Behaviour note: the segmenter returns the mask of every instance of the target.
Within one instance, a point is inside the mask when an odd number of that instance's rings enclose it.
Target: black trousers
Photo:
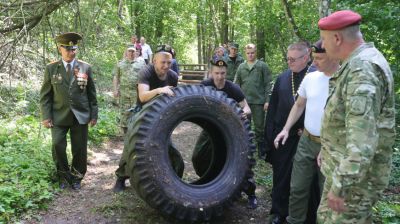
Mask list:
[[[209,161],[213,161],[213,152],[215,147],[209,135],[206,131],[203,130],[200,134],[196,142],[192,157],[192,161],[196,174],[200,177],[207,172],[211,165]],[[248,178],[243,190],[248,196],[255,196],[256,184],[254,178]]]
[[[280,145],[278,149],[273,148],[270,152],[270,157],[273,170],[273,186],[271,195],[272,199],[272,203],[271,214],[278,215],[282,217],[288,217],[288,207],[290,191],[290,184],[293,161],[293,158],[296,152],[297,147],[300,137],[297,135],[289,136],[289,137],[284,145]]]
[[[51,129],[52,139],[52,154],[53,160],[55,164],[58,176],[60,180],[65,180],[69,183],[82,180],[87,170],[87,151],[88,129],[88,124],[79,124],[75,118],[73,124],[69,126],[62,126],[56,125]],[[67,138],[66,140],[68,130],[70,134],[72,157],[72,161],[71,166],[69,166],[66,149],[67,147]]]

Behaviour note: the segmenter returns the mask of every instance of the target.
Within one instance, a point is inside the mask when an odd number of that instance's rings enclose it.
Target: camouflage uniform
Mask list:
[[[244,58],[239,55],[236,56],[236,60],[234,62],[229,56],[224,57],[223,60],[227,63],[228,67],[227,66],[226,80],[232,81],[233,83],[235,76],[235,75],[240,64],[244,62]]]
[[[246,61],[241,64],[238,68],[235,77],[235,83],[238,84],[244,93],[252,113],[252,117],[253,129],[255,133],[255,138],[257,145],[259,157],[264,157],[265,155],[264,131],[265,117],[264,104],[268,102],[270,97],[271,89],[271,80],[272,74],[268,66],[265,62],[258,60],[257,59],[251,68]]]
[[[362,44],[344,61],[340,70],[334,74],[330,81],[330,92],[325,110],[321,133],[322,149],[321,148],[322,162],[321,170],[326,178],[321,204],[318,211],[318,223],[372,223],[372,207],[377,201],[388,183],[390,173],[392,152],[395,136],[395,118],[393,84],[393,78],[388,63],[379,51],[371,44]],[[342,213],[338,213],[329,208],[327,204],[327,196],[328,192],[344,199],[347,210]]]
[[[135,106],[137,98],[137,85],[138,73],[141,68],[145,65],[144,61],[139,60],[135,59],[133,62],[126,59],[122,59],[116,66],[114,71],[114,75],[117,79],[119,84],[119,88],[118,89],[120,93],[119,101],[120,117],[119,115],[120,128],[127,128],[127,120],[130,114],[127,110]]]

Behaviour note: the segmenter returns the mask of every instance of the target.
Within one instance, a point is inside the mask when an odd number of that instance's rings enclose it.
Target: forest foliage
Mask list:
[[[0,127],[0,209],[0,222],[11,220],[29,210],[45,208],[54,193],[54,168],[51,160],[49,132],[40,126],[40,116],[38,102],[38,92],[44,68],[46,64],[59,58],[54,39],[56,35],[68,31],[81,33],[84,39],[80,46],[78,57],[93,65],[101,105],[99,125],[90,131],[90,138],[93,145],[116,133],[115,112],[111,108],[108,92],[111,88],[112,70],[122,54],[132,34],[146,37],[147,41],[153,48],[157,45],[167,43],[176,48],[178,63],[207,63],[215,47],[230,41],[239,42],[241,54],[244,45],[251,42],[257,45],[259,58],[263,58],[270,67],[275,76],[287,68],[286,61],[286,48],[290,43],[300,40],[316,41],[320,38],[317,23],[320,16],[319,7],[326,4],[330,12],[342,9],[351,9],[360,13],[363,17],[361,28],[367,42],[372,42],[384,54],[391,66],[395,79],[396,98],[399,103],[400,39],[398,35],[400,28],[400,6],[397,0],[201,0],[197,1],[181,0],[25,0],[0,0]],[[391,197],[380,202],[376,208],[381,219],[391,220],[400,213],[400,199]],[[400,138],[396,137],[395,153],[391,181],[391,187],[400,185]],[[399,118],[395,127],[399,130]]]

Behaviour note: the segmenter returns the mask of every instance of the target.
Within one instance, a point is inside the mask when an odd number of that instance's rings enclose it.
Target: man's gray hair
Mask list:
[[[340,31],[344,37],[346,39],[350,41],[355,41],[363,38],[362,33],[361,33],[359,25],[352,25],[354,26],[349,26],[345,28],[344,28]]]
[[[303,54],[305,54],[309,52],[309,47],[307,43],[303,41],[299,41],[301,42],[297,42],[289,45],[287,49],[288,51],[291,50],[297,50],[303,52]]]

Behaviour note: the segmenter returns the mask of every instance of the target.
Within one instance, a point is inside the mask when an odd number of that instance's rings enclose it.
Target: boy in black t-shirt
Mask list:
[[[251,111],[248,105],[244,95],[239,86],[226,79],[227,65],[223,60],[219,60],[215,62],[211,62],[211,78],[203,81],[202,80],[202,85],[215,87],[217,91],[222,91],[226,93],[228,97],[233,99],[238,102],[243,111],[243,116],[246,117],[251,115]],[[211,161],[213,146],[207,132],[202,131],[196,143],[194,151],[192,157],[193,166],[198,176],[202,176],[208,169],[210,165],[209,162]],[[247,186],[245,192],[248,196],[248,208],[253,209],[257,208],[257,199],[255,195],[255,191],[256,187],[254,179],[250,178],[252,179],[248,179]]]

